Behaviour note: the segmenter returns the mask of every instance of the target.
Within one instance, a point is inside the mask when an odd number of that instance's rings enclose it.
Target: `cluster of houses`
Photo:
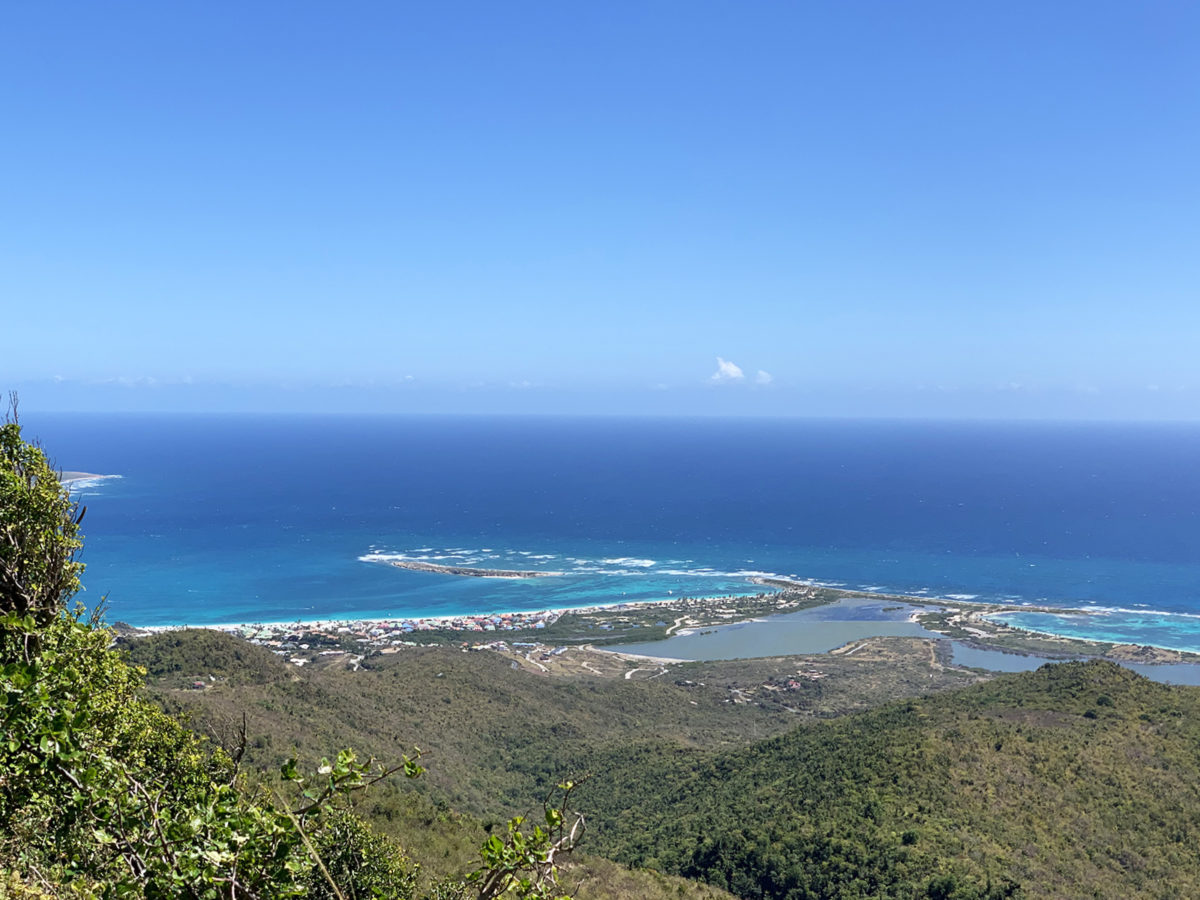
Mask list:
[[[255,644],[266,647],[300,665],[317,656],[329,656],[349,652],[394,652],[400,646],[415,643],[414,638],[423,632],[442,631],[457,631],[467,633],[500,632],[544,628],[556,621],[560,614],[556,611],[538,611],[459,616],[447,618],[425,618],[254,624],[231,626],[223,629]]]

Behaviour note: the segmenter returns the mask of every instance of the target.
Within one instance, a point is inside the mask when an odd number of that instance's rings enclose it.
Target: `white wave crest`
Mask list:
[[[124,476],[116,475],[95,475],[86,477],[65,480],[61,483],[69,492],[76,493],[86,490],[101,487],[105,481],[121,479]]]
[[[369,562],[376,562],[396,560],[401,561],[413,561],[413,558],[405,554],[398,553],[376,552],[371,552],[360,556],[356,558],[360,561]]]

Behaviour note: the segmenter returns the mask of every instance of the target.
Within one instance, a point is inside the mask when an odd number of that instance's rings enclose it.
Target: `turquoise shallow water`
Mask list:
[[[322,416],[28,416],[23,421],[63,468],[123,476],[83,488],[87,602],[108,595],[109,617],[147,625],[468,613],[561,607],[680,596],[754,592],[750,574],[764,572],[919,597],[930,596],[1185,613],[1200,612],[1200,466],[1200,427],[737,420],[548,419]],[[560,577],[500,582],[404,571],[363,560],[375,553],[455,564],[562,571]],[[1137,624],[1110,617],[1090,625]]]
[[[1200,653],[1200,615],[1113,609],[1102,609],[1066,614],[1039,612],[1016,612],[997,615],[990,617],[1011,626],[1062,636],[1109,642],[1142,644]]]

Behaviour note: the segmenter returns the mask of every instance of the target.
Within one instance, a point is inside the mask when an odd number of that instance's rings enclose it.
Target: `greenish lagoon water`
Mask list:
[[[908,620],[915,608],[908,606],[897,608],[895,603],[884,604],[869,600],[845,599],[832,604],[750,621],[710,627],[673,636],[661,641],[617,646],[606,648],[624,652],[690,660],[718,660],[826,652],[854,640],[880,636],[937,638],[941,636]]]
[[[604,648],[619,652],[692,661],[723,660],[824,653],[853,641],[871,637],[899,636],[949,640],[908,620],[917,607],[860,599],[845,599],[832,604],[766,618],[709,627],[658,641],[611,646]],[[1001,672],[1031,671],[1057,659],[979,649],[954,641],[948,641],[952,648],[952,660],[955,664]],[[1161,665],[1125,664],[1128,668],[1156,681],[1171,684],[1200,685],[1200,664]]]

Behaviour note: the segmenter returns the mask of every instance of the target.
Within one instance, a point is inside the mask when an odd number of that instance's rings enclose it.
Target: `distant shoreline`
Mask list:
[[[235,623],[172,624],[166,625],[137,626],[130,623],[123,623],[133,630],[149,634],[194,628],[225,631],[286,626],[309,628],[349,625],[393,625],[405,623],[429,624],[441,630],[468,630],[453,627],[453,623],[492,619],[504,616],[546,620],[550,624],[562,615],[573,613],[588,613],[677,602],[679,598],[665,598],[660,600],[643,600],[610,604],[564,607],[525,611],[497,611],[486,613],[470,613],[431,615],[356,616],[345,618],[300,619]]]
[[[549,625],[563,615],[575,613],[588,614],[629,609],[667,607],[690,601],[715,602],[724,600],[735,604],[738,597],[727,594],[689,598],[674,596],[655,599],[560,607],[537,610],[497,610],[485,612],[427,615],[354,615],[343,618],[335,616],[313,619],[288,619],[268,621],[209,623],[181,623],[139,626],[128,622],[122,623],[137,632],[154,633],[193,628],[230,631],[276,627],[318,628],[347,625],[393,625],[405,623],[428,625],[444,630],[469,630],[453,626],[455,622],[467,623],[508,616],[545,620]],[[836,588],[819,583],[777,576],[752,576],[747,579],[747,583],[773,589],[772,593],[781,594],[789,591],[814,589],[828,591],[834,596],[827,602],[853,597],[898,602],[908,606],[977,606],[986,609],[994,604],[957,601]],[[1052,607],[1037,607],[1031,609],[1048,610],[1057,609]],[[405,561],[377,560],[394,564]],[[689,631],[685,628],[676,633],[685,634]],[[727,621],[721,624],[735,624]]]
[[[990,617],[1004,611],[1070,613],[1088,614],[1086,610],[1052,606],[1017,607],[980,601],[904,595],[840,588],[776,576],[753,576],[746,581],[771,589],[771,594],[786,595],[795,591],[827,591],[827,603],[856,598],[901,604],[913,608],[909,620],[966,646],[1024,656],[1040,656],[1065,659],[1098,656],[1122,661],[1167,664],[1195,661],[1196,652],[1157,645],[1122,644],[1071,637],[991,622]],[[433,615],[361,615],[344,618],[298,619],[267,622],[217,623],[140,626],[124,623],[132,632],[146,635],[190,628],[217,630],[244,636],[251,632],[301,630],[328,631],[343,628],[392,630],[400,627],[416,636],[425,631],[452,631],[468,635],[497,628],[523,630],[547,628],[565,614],[590,614],[670,607],[689,602],[723,602],[735,608],[739,597],[730,595],[692,598],[675,597],[537,610]],[[552,573],[518,574],[503,570],[468,570],[468,577],[522,578],[544,576]],[[438,572],[460,568],[411,561],[379,559],[397,567]],[[678,620],[664,638],[673,631],[680,636],[694,630]],[[724,619],[703,625],[725,625],[753,619]]]
[[[557,618],[568,613],[593,613],[611,610],[668,606],[691,600],[708,601],[737,600],[731,595],[714,595],[691,598],[672,596],[662,598],[560,607],[536,610],[497,610],[482,612],[425,615],[411,614],[331,616],[313,619],[283,619],[267,621],[208,623],[180,623],[153,625],[124,624],[137,631],[151,633],[192,628],[230,630],[276,626],[314,627],[368,623],[390,624],[406,622],[430,623],[443,627],[453,622],[492,618],[497,616],[550,617]],[[983,601],[974,601],[884,593],[830,586],[826,584],[778,576],[750,576],[747,583],[773,589],[774,594],[794,590],[820,589],[835,595],[828,602],[854,597],[894,602],[913,607],[978,607],[980,615],[1010,606]],[[1047,605],[1010,608],[1022,611],[1064,612],[1085,612],[1083,610]],[[435,564],[379,559],[380,563],[428,566]],[[564,574],[536,572],[536,576]],[[436,571],[455,567],[435,567]],[[921,612],[918,608],[913,614],[914,618]]]

